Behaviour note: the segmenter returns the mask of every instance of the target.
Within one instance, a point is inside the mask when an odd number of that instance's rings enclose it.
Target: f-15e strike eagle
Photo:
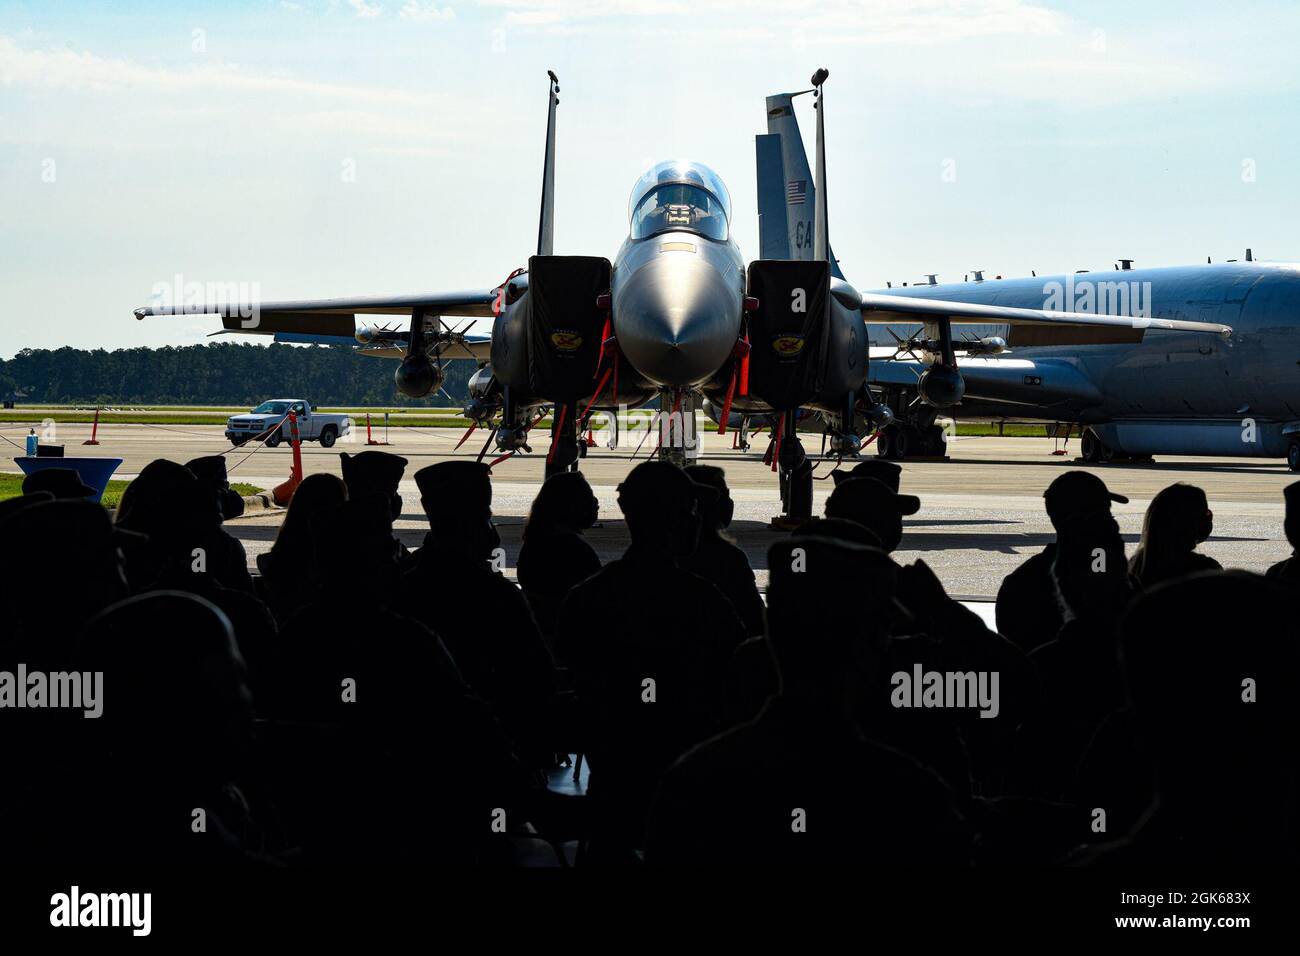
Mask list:
[[[548,406],[553,412],[546,474],[578,467],[581,436],[592,414],[642,406],[658,398],[661,410],[685,425],[663,430],[660,456],[681,463],[693,439],[694,408],[702,399],[724,424],[734,416],[765,417],[774,423],[771,451],[778,469],[785,513],[796,520],[812,513],[812,467],[795,426],[801,415],[813,412],[823,421],[832,457],[855,457],[868,433],[879,433],[882,452],[899,457],[912,434],[924,441],[934,429],[934,414],[963,405],[969,376],[957,353],[997,350],[988,337],[973,345],[953,338],[954,324],[1006,326],[1010,344],[1025,330],[1037,341],[1221,340],[1233,331],[1219,321],[1145,315],[1116,315],[1002,303],[965,284],[962,296],[938,297],[928,288],[861,293],[844,278],[829,246],[825,154],[825,83],[830,73],[822,68],[811,79],[812,89],[768,98],[768,134],[757,137],[762,257],[747,264],[732,236],[732,203],[722,179],[701,163],[676,160],[657,163],[638,180],[629,199],[629,234],[614,259],[554,254],[557,77],[549,72],[547,126],[537,253],[503,282],[469,291],[261,303],[250,313],[247,304],[179,304],[138,309],[134,315],[217,314],[227,331],[275,335],[279,341],[358,341],[363,353],[400,358],[395,384],[406,396],[423,397],[441,386],[444,362],[460,358],[487,360],[471,380],[471,415],[491,428],[496,447],[503,455],[528,446],[530,428]],[[920,325],[898,353],[911,352],[914,362],[871,360],[867,323]],[[817,118],[816,176],[811,176],[792,106],[794,97],[813,93]],[[1083,378],[1045,369],[1033,372],[1045,394],[1058,377],[1071,398],[1085,389]],[[357,315],[409,315],[406,329],[357,327]],[[445,323],[446,316],[493,320],[490,338]],[[979,382],[998,377],[981,367]]]

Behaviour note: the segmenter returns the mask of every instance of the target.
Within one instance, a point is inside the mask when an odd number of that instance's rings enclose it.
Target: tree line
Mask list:
[[[316,405],[341,406],[358,405],[432,407],[460,406],[466,398],[468,380],[477,367],[473,361],[448,361],[444,389],[452,398],[437,392],[422,399],[407,398],[397,391],[392,380],[397,361],[362,356],[349,346],[297,346],[220,342],[179,347],[107,349],[22,349],[11,360],[0,359],[0,395],[17,403],[252,405],[271,397],[300,397]]]

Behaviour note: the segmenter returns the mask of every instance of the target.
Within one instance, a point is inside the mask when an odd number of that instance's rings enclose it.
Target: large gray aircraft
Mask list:
[[[971,281],[880,289],[862,295],[864,314],[872,328],[872,348],[868,381],[897,418],[879,431],[876,453],[893,459],[944,454],[944,433],[936,417],[1030,420],[1078,426],[1082,458],[1092,463],[1163,454],[1286,458],[1291,470],[1300,472],[1300,263],[1256,263],[1247,249],[1247,261],[1135,270],[1128,259],[1116,264],[1116,270],[1012,279],[986,279],[978,270]],[[815,255],[808,234],[816,231],[807,212],[808,164],[793,107],[794,93],[767,97],[768,135],[758,137],[759,206],[762,255],[805,259]],[[1104,312],[1152,319],[1148,324],[1102,326],[990,322],[990,309]],[[951,324],[966,326],[966,335],[951,342]]]
[[[1227,336],[1232,330],[1218,320],[1112,315],[884,293],[860,294],[841,275],[829,247],[824,142],[824,69],[811,78],[817,109],[817,170],[811,177],[790,104],[795,93],[769,99],[769,134],[758,141],[763,257],[746,264],[731,234],[732,205],[726,187],[715,173],[700,163],[677,160],[655,164],[634,186],[629,205],[629,234],[614,259],[554,254],[557,78],[549,73],[547,126],[537,253],[498,285],[462,292],[247,304],[182,303],[138,308],[135,315],[220,314],[226,331],[273,335],[288,341],[359,341],[362,353],[400,358],[394,381],[403,394],[422,397],[441,386],[443,362],[456,358],[490,359],[471,379],[471,415],[493,429],[489,439],[504,457],[529,447],[530,430],[548,407],[553,410],[546,474],[577,467],[584,446],[578,437],[594,413],[661,402],[660,456],[679,463],[691,456],[696,402],[707,400],[725,424],[732,416],[764,416],[775,424],[770,450],[787,515],[800,520],[812,512],[812,469],[795,426],[809,412],[821,417],[832,456],[855,457],[867,429],[915,427],[908,417],[899,425],[867,383],[868,341],[864,319],[921,322],[935,331],[934,360],[915,370],[914,386],[924,401],[946,408],[961,400],[962,372],[957,371],[952,324],[966,322],[1123,335]],[[407,314],[407,329],[356,327],[357,314]],[[443,322],[444,315],[493,319],[491,340]],[[771,194],[773,163],[780,164],[777,204]]]

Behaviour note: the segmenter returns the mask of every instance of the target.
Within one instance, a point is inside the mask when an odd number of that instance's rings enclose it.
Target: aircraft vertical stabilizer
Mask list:
[[[815,234],[816,187],[793,106],[793,99],[803,93],[784,93],[766,97],[768,134],[779,136],[784,191],[783,202],[786,220],[786,258],[811,261],[814,257]],[[833,250],[829,250],[832,276],[844,278],[834,257]],[[767,259],[768,225],[761,221],[764,232],[762,237],[763,257]],[[760,203],[763,199],[764,169],[759,165]],[[760,214],[764,220],[775,218],[760,204]],[[762,156],[760,145],[760,164]]]

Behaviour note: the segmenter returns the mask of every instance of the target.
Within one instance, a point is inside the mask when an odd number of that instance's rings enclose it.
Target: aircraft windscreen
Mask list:
[[[725,240],[728,232],[727,220],[721,204],[703,188],[683,184],[670,184],[659,188],[647,195],[633,213],[631,225],[631,238],[639,239],[667,230],[683,230],[695,232],[714,240]]]
[[[728,233],[731,208],[727,189],[717,174],[702,164],[684,160],[673,160],[657,164],[641,176],[633,188],[629,204],[630,234],[633,239],[641,239],[659,232],[678,229],[692,231],[715,240],[726,240]]]

